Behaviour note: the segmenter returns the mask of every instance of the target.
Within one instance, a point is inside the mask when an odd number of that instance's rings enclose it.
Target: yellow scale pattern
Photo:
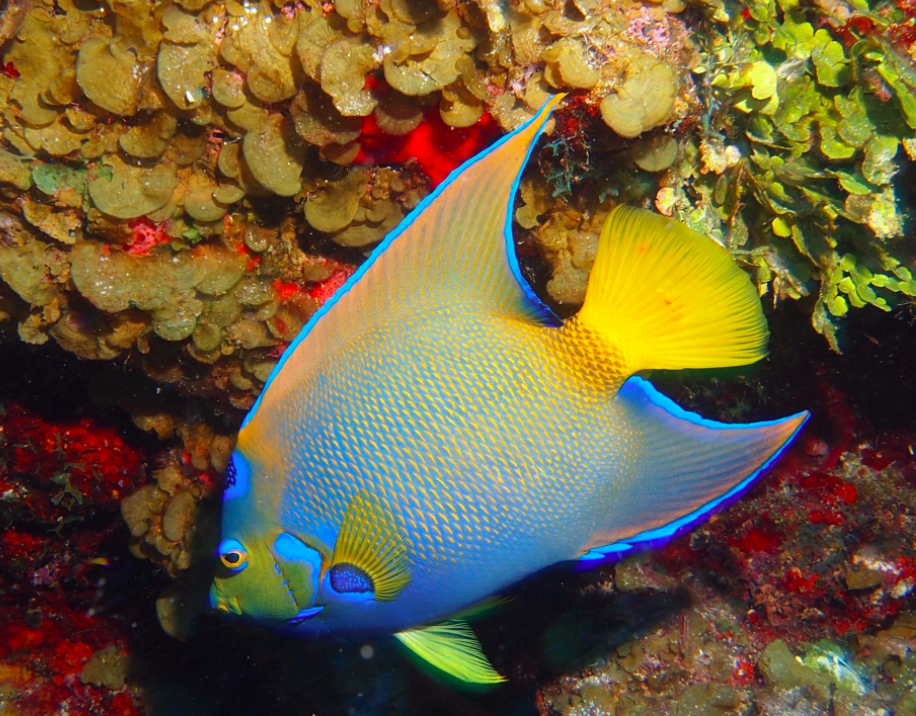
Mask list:
[[[383,609],[389,610],[393,625],[406,613],[413,622],[441,617],[443,613],[422,613],[430,593],[448,585],[453,599],[435,601],[458,608],[553,562],[578,557],[612,506],[615,476],[622,477],[635,458],[613,398],[623,381],[622,360],[574,318],[560,329],[539,327],[526,322],[485,315],[469,323],[466,306],[427,307],[425,315],[376,325],[296,382],[289,382],[287,394],[273,396],[284,409],[261,414],[240,435],[240,445],[258,473],[258,462],[288,476],[278,517],[282,527],[332,547],[348,504],[358,489],[377,499],[409,541],[412,581],[393,603],[373,605],[372,626],[385,628]],[[355,627],[361,616],[349,613],[347,625]]]

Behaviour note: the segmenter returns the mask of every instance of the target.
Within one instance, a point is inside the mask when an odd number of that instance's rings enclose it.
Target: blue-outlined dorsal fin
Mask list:
[[[475,313],[487,313],[549,325],[560,325],[557,317],[534,293],[521,274],[511,236],[512,206],[523,168],[551,113],[565,95],[558,95],[550,99],[531,120],[455,170],[388,235],[366,261],[316,313],[292,342],[271,374],[262,393],[243,423],[243,430],[263,402],[284,394],[287,382],[308,365],[320,364],[325,356],[334,354],[366,325],[392,322],[442,305],[461,309],[471,321]]]
[[[637,467],[628,479],[627,487],[615,494],[616,506],[605,527],[594,535],[581,559],[590,560],[619,556],[639,547],[654,548],[687,531],[733,501],[749,487],[757,476],[779,456],[806,422],[809,413],[803,412],[778,420],[745,424],[727,424],[709,420],[684,410],[659,392],[645,379],[634,377],[625,382],[617,397],[625,409],[628,428],[632,431],[639,455]]]

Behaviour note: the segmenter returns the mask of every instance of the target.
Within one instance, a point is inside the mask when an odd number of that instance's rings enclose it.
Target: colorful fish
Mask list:
[[[511,238],[512,205],[521,172],[558,98],[551,99],[531,121],[461,167],[409,215],[307,325],[279,362],[239,432],[224,495],[220,564],[210,592],[214,607],[304,633],[391,634],[435,666],[466,682],[499,682],[461,612],[547,565],[567,560],[600,559],[679,534],[742,491],[783,449],[806,421],[806,412],[773,422],[726,426],[684,411],[634,373],[649,370],[747,365],[764,357],[768,332],[756,291],[723,247],[670,219],[628,207],[615,208],[603,229],[584,304],[576,316],[562,323],[535,295],[520,273]]]

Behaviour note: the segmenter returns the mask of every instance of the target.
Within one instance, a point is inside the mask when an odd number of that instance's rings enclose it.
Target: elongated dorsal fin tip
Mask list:
[[[548,100],[532,119],[456,169],[392,231],[335,294],[316,312],[288,348],[270,374],[262,392],[244,420],[239,441],[249,440],[245,433],[257,412],[266,404],[282,400],[301,372],[339,349],[342,341],[350,339],[374,321],[391,321],[429,309],[431,302],[462,307],[470,322],[476,313],[489,312],[548,325],[559,325],[559,319],[534,293],[520,271],[511,234],[512,207],[523,169],[548,118],[564,95],[557,95]]]

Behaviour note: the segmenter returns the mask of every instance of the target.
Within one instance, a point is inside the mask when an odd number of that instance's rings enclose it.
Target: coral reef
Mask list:
[[[123,496],[130,493],[145,478],[144,453],[124,440],[113,427],[87,417],[61,420],[45,418],[21,403],[8,401],[0,406],[0,523],[6,526],[0,534],[4,557],[0,564],[0,623],[4,634],[0,644],[0,712],[37,716],[51,713],[133,715],[141,713],[135,688],[125,688],[128,646],[123,618],[101,612],[100,595],[110,563],[111,543],[121,544],[120,527],[112,519]]]
[[[271,710],[257,694],[271,693],[282,712],[380,712],[409,691],[415,713],[461,712],[467,702],[442,697],[377,644],[344,651],[243,635],[204,619],[205,637],[169,651],[150,631],[188,638],[203,600],[200,584],[214,540],[221,478],[238,426],[288,343],[355,270],[367,252],[456,167],[526,120],[554,92],[570,93],[523,177],[514,211],[517,250],[524,275],[564,315],[583,300],[601,223],[618,202],[651,205],[715,237],[753,274],[763,297],[795,300],[832,347],[852,353],[856,375],[886,359],[888,374],[911,375],[911,350],[859,320],[853,308],[873,307],[912,321],[914,248],[906,232],[916,145],[916,11],[909,0],[799,4],[793,0],[674,0],[360,1],[8,0],[0,11],[0,344],[66,367],[66,380],[79,383],[86,375],[52,349],[56,345],[100,370],[80,413],[37,410],[26,393],[54,395],[40,380],[10,389],[0,375],[0,623],[0,713],[185,713],[162,696],[176,683],[208,695],[218,713]],[[610,637],[599,625],[578,632],[528,594],[515,633],[480,625],[512,683],[490,703],[496,713],[536,704],[541,713],[913,713],[916,549],[908,539],[914,512],[911,434],[862,425],[823,355],[808,406],[831,416],[780,469],[735,508],[656,555],[642,555],[549,592],[567,613],[582,602],[617,621]],[[678,399],[742,408],[767,406],[751,379],[743,390],[726,383]],[[774,328],[774,349],[805,344],[782,362],[809,375],[804,328]],[[110,608],[111,583],[133,569],[142,575],[129,603]],[[568,631],[591,660],[584,666],[555,656]],[[240,680],[243,707],[227,703],[221,687],[228,672]],[[331,685],[318,696],[299,683],[306,672]],[[549,628],[530,629],[534,610]]]
[[[102,361],[122,355],[144,366],[148,374],[199,395],[226,399],[239,409],[249,407],[283,348],[360,259],[359,253],[381,240],[448,172],[532,115],[552,91],[578,91],[577,108],[604,127],[594,135],[630,137],[677,122],[700,109],[688,71],[700,63],[675,3],[628,3],[612,13],[608,2],[481,4],[370,3],[158,2],[149,8],[114,0],[87,4],[39,2],[19,8],[5,32],[0,77],[0,278],[5,285],[1,320],[15,321],[20,339],[37,345],[51,339],[82,357]],[[564,123],[558,141],[588,150],[576,118]],[[581,177],[585,168],[570,154],[567,169]],[[644,149],[640,166],[663,167]],[[670,165],[677,147],[667,141],[663,151]],[[576,291],[558,291],[557,299],[574,300]]]
[[[755,272],[761,291],[779,299],[817,294],[812,321],[837,350],[836,319],[865,304],[888,310],[895,296],[915,293],[895,178],[915,145],[910,10],[889,5],[837,11],[820,25],[812,12],[788,3],[749,2],[743,12],[711,2],[689,28],[680,2],[463,3],[347,3],[161,2],[148,9],[114,0],[87,5],[40,2],[16,7],[4,29],[0,79],[0,277],[4,286],[0,318],[16,322],[20,339],[37,345],[51,338],[82,357],[105,360],[126,354],[159,380],[181,383],[188,391],[249,407],[283,347],[317,309],[324,280],[337,286],[365,250],[378,241],[455,166],[525,120],[554,91],[573,92],[524,187],[516,222],[531,265],[546,257],[550,279],[544,290],[560,306],[580,303],[594,248],[596,220],[619,201],[650,203],[716,235]]]

